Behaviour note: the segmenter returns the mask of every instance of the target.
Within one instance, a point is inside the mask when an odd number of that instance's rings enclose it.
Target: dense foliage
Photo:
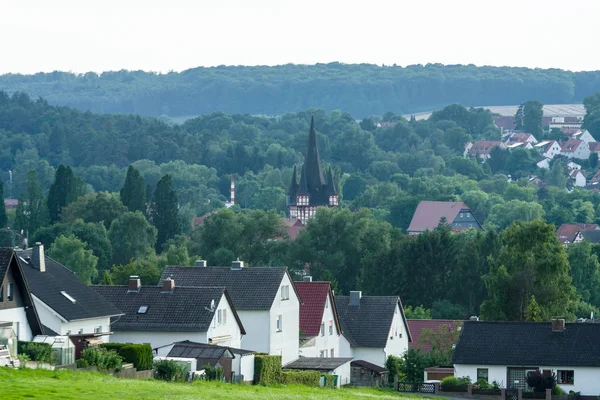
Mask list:
[[[101,347],[90,347],[83,350],[80,357],[77,361],[77,368],[85,368],[95,366],[98,370],[103,371],[120,370],[124,359],[113,350],[108,350]]]
[[[147,344],[135,344],[113,343],[105,343],[101,345],[108,350],[113,350],[122,357],[124,362],[128,363],[132,363],[137,370],[149,370],[153,368],[153,352],[151,346]]]
[[[168,360],[158,360],[153,363],[154,378],[170,382],[182,382],[186,380],[187,374],[189,372],[187,367],[181,363],[175,360]]]
[[[18,341],[17,349],[17,353],[26,355],[31,361],[35,361],[49,363],[53,363],[52,352],[52,344],[34,342],[22,341]]]
[[[580,102],[586,96],[600,89],[600,72],[573,72],[554,69],[536,69],[463,65],[450,65],[432,64],[406,66],[349,65],[334,62],[329,64],[264,66],[222,66],[206,68],[202,67],[164,74],[139,71],[118,71],[78,74],[57,71],[32,75],[9,74],[0,76],[0,86],[9,92],[24,91],[36,97],[41,96],[56,104],[105,113],[134,113],[157,116],[161,115],[178,116],[194,115],[222,110],[227,112],[276,115],[286,112],[296,112],[318,104],[327,110],[342,109],[360,117],[392,111],[399,112],[414,112],[457,102],[470,105],[498,105],[519,104],[534,97],[544,102],[554,104]]]
[[[321,373],[318,371],[306,371],[284,370],[281,374],[281,381],[280,383],[288,385],[302,385],[312,387],[319,387],[320,383]]]
[[[281,383],[282,366],[281,361],[281,356],[277,356],[262,354],[256,354],[254,364],[254,384],[260,384],[267,385]]]

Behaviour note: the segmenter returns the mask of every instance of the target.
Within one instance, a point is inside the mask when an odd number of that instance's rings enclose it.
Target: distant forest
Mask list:
[[[191,69],[178,73],[159,74],[141,71],[125,71],[77,74],[65,72],[39,73],[32,75],[9,74],[0,76],[0,89],[12,93],[19,91],[28,93],[33,98],[42,97],[52,104],[67,106],[99,113],[129,113],[151,116],[165,115],[170,117],[189,116],[221,111],[226,113],[275,115],[315,108],[326,110],[342,110],[360,118],[392,111],[398,114],[438,109],[448,104],[459,103],[467,106],[520,104],[529,99],[537,99],[547,104],[583,102],[584,97],[600,90],[600,71],[588,72],[573,72],[556,69],[535,69],[504,67],[477,67],[473,65],[451,65],[431,64],[402,67],[361,64],[350,65],[338,63],[330,64],[265,66],[223,66]]]

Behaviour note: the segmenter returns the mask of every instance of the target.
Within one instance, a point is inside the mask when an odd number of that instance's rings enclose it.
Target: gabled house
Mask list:
[[[582,140],[571,139],[562,144],[561,155],[562,155],[568,158],[583,159],[588,159],[590,155],[590,151],[588,145]]]
[[[563,129],[563,133],[570,139],[582,140],[583,141],[587,144],[595,143],[596,141],[593,137],[588,130],[583,129],[585,130],[574,128],[571,128],[567,129]]]
[[[490,158],[490,153],[493,148],[498,147],[502,149],[506,149],[506,145],[500,141],[477,141],[466,143],[465,148],[463,155],[465,157],[469,156],[479,158],[482,162]]]
[[[351,291],[349,296],[335,296],[335,302],[343,334],[348,340],[351,346],[352,357],[356,360],[363,360],[384,368],[388,355],[400,357],[408,350],[408,344],[412,340],[400,299],[396,296],[363,296],[361,291]]]
[[[529,150],[534,148],[534,146],[532,142],[524,141],[522,142],[510,142],[506,143],[506,147],[508,150],[512,150],[517,148],[521,148]]]
[[[581,224],[563,224],[556,230],[557,237],[560,243],[566,246],[569,244],[581,242],[584,238],[583,234],[582,232],[590,230],[600,230],[600,226],[596,224],[579,223]]]
[[[463,322],[462,321],[438,319],[427,320],[421,319],[409,319],[407,321],[412,340],[409,344],[409,349],[417,349],[427,353],[432,350],[431,345],[421,335],[427,331],[437,332],[444,331],[452,332],[461,331]]]
[[[338,317],[336,310],[334,297],[330,282],[312,282],[311,277],[307,276],[303,282],[293,282],[301,299],[300,312],[300,357],[320,357],[324,358],[345,357],[351,357],[350,345],[348,341],[342,334]]]
[[[529,133],[521,132],[515,132],[509,136],[509,142],[514,143],[530,143],[534,145],[538,143],[538,141],[533,134]]]
[[[585,187],[587,183],[586,180],[585,173],[580,170],[574,169],[569,172],[569,181],[570,179],[572,185],[576,187]]]
[[[161,280],[171,278],[188,286],[220,286],[226,288],[238,313],[246,331],[240,347],[259,352],[282,356],[282,364],[286,364],[298,358],[299,354],[299,315],[300,299],[286,267],[259,267],[245,268],[242,261],[234,261],[231,267],[210,267],[202,266],[192,267],[170,266],[166,267],[162,274]]]
[[[108,342],[111,331],[111,317],[121,316],[123,312],[101,296],[77,277],[72,271],[44,254],[44,246],[40,243],[36,243],[31,250],[17,251],[17,259],[24,273],[25,278],[41,322],[50,335],[54,336],[58,335],[69,336],[76,348],[77,355],[88,342]]]
[[[455,349],[452,360],[457,377],[470,377],[472,382],[482,379],[490,382],[497,381],[501,387],[520,389],[527,388],[526,378],[528,371],[538,371],[544,374],[556,374],[558,386],[566,392],[581,392],[581,396],[598,396],[600,392],[598,381],[600,374],[600,324],[592,323],[567,323],[563,320],[554,320],[550,322],[494,322],[468,321],[464,323],[461,335]]]
[[[155,349],[177,341],[189,340],[202,343],[207,343],[235,347],[240,347],[241,339],[246,332],[225,287],[204,287],[176,286],[176,280],[168,279],[164,280],[161,286],[143,286],[138,276],[132,276],[128,285],[118,286],[92,286],[100,295],[123,311],[124,315],[112,318],[113,342],[130,343],[148,343]]]
[[[464,231],[469,229],[484,230],[469,207],[465,204],[461,202],[421,201],[417,207],[407,231],[410,234],[418,234],[428,230],[432,230],[438,226],[442,218],[445,218],[453,231]]]
[[[570,130],[580,130],[583,123],[583,116],[553,116],[548,122],[549,130],[555,129],[559,129],[564,132],[568,132]],[[544,122],[543,125],[547,125]]]
[[[18,340],[31,341],[33,337],[44,333],[35,305],[22,270],[17,260],[14,249],[9,248],[0,248],[0,325],[4,327],[11,327]]]
[[[300,232],[305,226],[300,219],[284,219],[283,222],[285,228],[288,235],[290,239],[296,239],[296,238]]]
[[[562,149],[559,143],[555,140],[551,140],[547,141],[543,141],[538,143],[534,146],[540,153],[544,158],[552,159],[556,156],[560,154]]]

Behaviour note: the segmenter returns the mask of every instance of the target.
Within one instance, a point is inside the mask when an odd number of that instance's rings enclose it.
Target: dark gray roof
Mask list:
[[[382,373],[387,372],[389,371],[385,368],[380,366],[363,360],[354,360],[350,363],[352,367],[360,367],[368,369],[373,371],[377,373]]]
[[[192,358],[198,359],[203,361],[208,360],[213,360],[217,361],[224,356],[228,358],[234,358],[234,355],[228,347],[217,346],[193,342],[186,341],[182,342],[176,343],[167,355],[169,357]]]
[[[349,296],[335,296],[335,304],[343,333],[353,347],[366,347],[385,348],[389,335],[396,305],[399,305],[402,313],[402,309],[399,297],[395,296],[362,296],[359,306],[349,306]],[[410,342],[410,334],[403,320]]]
[[[2,282],[7,271],[10,262],[14,252],[14,250],[10,248],[0,248],[0,283]]]
[[[137,291],[130,291],[128,286],[92,286],[98,293],[125,313],[123,316],[114,318],[110,325],[114,331],[196,331],[203,332],[207,331],[215,314],[209,310],[213,299],[217,307],[224,293],[231,306],[231,302],[224,287],[187,287],[175,286],[173,291],[163,291],[163,287],[151,286],[143,286]],[[233,305],[232,310],[243,334],[246,334]],[[146,306],[147,310],[143,313],[138,313],[141,306]]]
[[[596,229],[594,230],[582,230],[581,232],[584,238],[592,243],[600,243],[600,229]]]
[[[269,310],[274,302],[284,276],[288,272],[286,267],[252,267],[233,270],[228,267],[192,267],[168,266],[163,271],[160,282],[170,277],[174,280],[176,285],[195,286],[225,286],[237,310]]]
[[[51,329],[45,325],[42,325],[42,332],[44,335],[51,336],[59,336],[61,335]]]
[[[318,371],[327,370],[333,370],[346,363],[352,361],[352,358],[332,358],[310,357],[300,357],[300,358],[284,366],[284,369],[314,370],[320,370]]]
[[[25,261],[30,255],[30,251],[17,252],[19,262],[26,278],[31,293],[68,321],[91,318],[121,315],[121,311],[85,284],[72,272],[64,266],[46,256],[45,258],[46,272],[41,272],[29,262]],[[76,300],[75,304],[60,292],[63,291]]]
[[[468,321],[463,324],[462,332],[453,355],[452,364],[531,366],[555,366],[559,367],[594,366],[600,366],[600,324],[592,323],[566,323],[564,332],[552,332],[551,323],[513,322],[496,322]]]

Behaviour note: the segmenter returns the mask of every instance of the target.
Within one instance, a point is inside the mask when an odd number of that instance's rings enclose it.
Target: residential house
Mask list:
[[[530,176],[528,180],[531,185],[536,187],[539,188],[546,186],[546,183],[540,178],[536,176]]]
[[[580,140],[572,139],[562,144],[561,156],[562,155],[568,158],[584,159],[588,159],[590,155],[590,151],[588,145],[584,142]]]
[[[569,172],[569,179],[572,185],[576,187],[585,187],[587,183],[586,180],[585,173],[580,170],[574,169]]]
[[[563,133],[570,139],[581,140],[585,142],[587,144],[595,143],[596,141],[593,137],[588,130],[583,130],[575,128],[565,128],[561,130],[563,131]]]
[[[288,235],[291,239],[295,239],[298,235],[301,230],[304,229],[305,226],[300,219],[285,219],[284,218],[283,223]]]
[[[551,118],[548,124],[549,130],[556,129],[564,130],[573,129],[581,129],[583,122],[583,116],[555,116]]]
[[[600,230],[600,226],[596,224],[578,223],[580,224],[563,224],[556,230],[557,237],[560,243],[566,246],[568,244],[581,242],[584,238],[583,234],[582,232],[590,230]]]
[[[596,244],[600,243],[600,229],[596,229],[594,230],[585,230],[581,231],[581,235],[583,236],[583,239],[588,241],[594,244]]]
[[[529,150],[534,148],[533,144],[530,142],[525,141],[523,142],[510,142],[506,143],[506,147],[508,150],[512,150],[517,148],[521,148]]]
[[[510,132],[514,131],[515,127],[515,120],[514,116],[502,116],[498,115],[493,117],[493,120],[496,127],[500,129],[502,134],[504,134],[504,132]]]
[[[596,183],[600,182],[600,170],[598,170],[590,180],[589,182],[592,183]]]
[[[548,141],[543,141],[539,143],[534,146],[540,153],[544,157],[549,159],[553,159],[553,158],[561,153],[562,148],[559,143],[555,140],[550,140]]]
[[[18,340],[31,341],[35,335],[39,335],[43,333],[43,328],[36,310],[36,308],[21,267],[17,261],[17,258],[14,250],[10,248],[0,248],[0,326],[11,328]]]
[[[340,386],[349,385],[351,381],[351,369],[350,367],[352,358],[344,358],[336,357],[332,358],[310,357],[300,357],[300,358],[284,366],[285,369],[296,370],[309,370],[318,371],[324,374],[329,374],[334,375],[337,377],[334,382],[335,386],[339,388]]]
[[[483,162],[491,157],[490,153],[493,148],[498,147],[502,149],[506,149],[506,145],[500,141],[477,141],[466,143],[465,148],[463,155],[465,157],[469,156],[478,158]]]
[[[138,276],[131,276],[128,285],[110,286],[92,286],[97,293],[123,311],[124,315],[112,318],[113,342],[130,343],[148,343],[155,349],[179,341],[191,340],[195,342],[215,344],[239,348],[245,330],[227,291],[224,286],[197,287],[176,285],[177,280],[168,278],[162,281],[162,286],[143,286]]]
[[[474,382],[480,379],[490,382],[497,381],[501,387],[527,389],[526,375],[530,371],[539,371],[545,374],[556,373],[558,386],[566,392],[580,392],[582,396],[600,396],[600,387],[597,380],[600,375],[600,324],[590,323],[567,323],[563,320],[554,320],[550,322],[496,322],[466,321],[452,358],[456,377],[469,377]]]
[[[362,360],[355,360],[351,362],[351,381],[353,386],[360,387],[386,387],[388,384],[389,371],[384,367]]]
[[[384,368],[387,357],[391,355],[401,357],[408,349],[408,344],[412,341],[400,299],[396,296],[363,296],[361,291],[351,291],[349,296],[335,296],[335,303],[338,314],[343,335],[347,338],[351,346],[352,356],[355,360],[363,360]]]
[[[576,163],[572,161],[567,164],[567,167],[569,171],[576,170],[581,170],[581,165]]]
[[[416,319],[409,319],[407,322],[411,334],[412,340],[409,344],[409,348],[423,351],[425,353],[432,351],[431,344],[421,335],[425,332],[430,331],[432,332],[445,331],[451,332],[456,331],[460,331],[462,326],[462,321],[439,319],[433,319],[429,320],[423,319],[420,320]]]
[[[36,243],[31,249],[17,252],[17,259],[24,273],[25,278],[41,322],[48,334],[52,336],[69,336],[75,345],[77,356],[88,343],[109,341],[111,330],[110,318],[120,316],[124,313],[83,282],[69,269],[44,254],[44,246],[40,243]]]
[[[330,282],[312,282],[311,276],[305,276],[303,282],[293,282],[301,300],[300,311],[300,357],[331,357],[351,357],[350,344],[342,334],[338,317],[336,310],[334,297]]]
[[[18,199],[4,199],[5,208],[8,210],[16,209],[19,203]]]
[[[465,204],[461,202],[421,201],[417,207],[407,231],[410,234],[418,234],[428,230],[432,230],[438,226],[442,218],[445,218],[447,224],[455,231],[462,231],[470,229],[483,230],[477,219],[469,207]]]
[[[170,266],[166,267],[162,274],[161,280],[171,278],[178,282],[183,282],[189,286],[225,286],[231,298],[234,306],[244,326],[246,333],[242,340],[241,346],[233,346],[265,353],[282,356],[282,363],[286,364],[298,358],[299,352],[299,315],[300,299],[286,267],[259,267],[245,268],[242,261],[234,261],[231,267],[208,267],[204,266],[190,267]]]
[[[530,143],[534,145],[538,143],[538,141],[533,134],[529,133],[521,132],[516,132],[512,134],[511,134],[508,139],[509,143]]]
[[[592,142],[587,144],[590,150],[590,154],[595,153],[600,155],[600,142]]]
[[[536,166],[541,169],[549,169],[550,167],[550,163],[551,159],[547,158],[544,158],[544,159],[536,163]]]

